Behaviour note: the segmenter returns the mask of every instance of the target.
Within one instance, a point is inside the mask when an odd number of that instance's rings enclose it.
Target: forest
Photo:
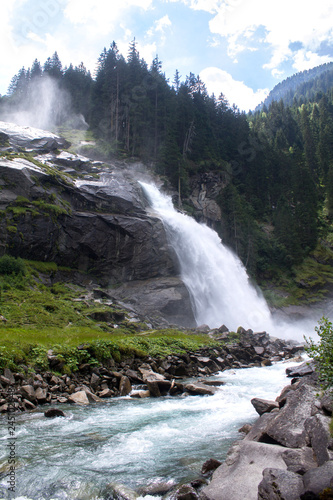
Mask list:
[[[78,66],[63,67],[57,53],[47,59],[43,66],[36,59],[29,69],[22,68],[12,79],[6,96],[0,97],[0,117],[4,118],[10,109],[31,109],[36,83],[51,78],[70,99],[71,104],[54,109],[54,126],[65,125],[71,114],[82,115],[107,157],[137,158],[149,165],[155,172],[165,177],[179,194],[185,206],[190,192],[190,182],[193,176],[210,172],[220,174],[224,187],[217,200],[223,215],[221,224],[215,227],[225,243],[235,250],[251,274],[259,280],[274,278],[281,270],[290,270],[305,259],[321,240],[329,246],[333,213],[333,70],[330,64],[313,73],[313,78],[304,82],[304,77],[289,93],[288,101],[274,100],[257,111],[246,114],[228,102],[224,95],[209,95],[203,82],[191,72],[184,80],[177,70],[171,83],[162,71],[162,62],[156,57],[149,66],[140,56],[134,39],[125,58],[119,52],[115,42],[103,50],[97,62],[96,74],[92,76],[82,63]]]

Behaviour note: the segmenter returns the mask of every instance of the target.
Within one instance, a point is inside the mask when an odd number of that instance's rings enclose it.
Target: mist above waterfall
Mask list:
[[[0,118],[2,121],[11,122],[21,126],[29,126],[46,130],[52,130],[57,126],[63,124],[73,128],[89,128],[83,116],[72,112],[71,99],[70,93],[66,90],[62,88],[58,81],[54,78],[45,75],[41,78],[36,78],[31,82],[27,96],[23,99],[16,101],[9,100],[0,108]]]
[[[205,225],[197,223],[194,219],[175,210],[170,197],[161,193],[156,186],[142,182],[141,184],[148,198],[152,208],[162,219],[170,242],[178,257],[181,277],[190,294],[193,310],[197,325],[206,324],[213,328],[217,328],[224,324],[231,330],[236,330],[240,326],[258,331],[266,331],[281,338],[293,338],[302,342],[304,334],[313,336],[314,328],[316,321],[310,318],[301,322],[291,322],[274,320],[267,304],[260,291],[251,284],[245,268],[237,256],[230,250],[223,245],[217,233]]]

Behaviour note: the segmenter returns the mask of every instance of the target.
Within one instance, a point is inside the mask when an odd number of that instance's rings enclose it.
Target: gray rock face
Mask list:
[[[8,143],[14,151],[31,151],[39,155],[32,161],[15,153],[11,159],[0,157],[0,186],[1,192],[0,207],[5,216],[0,218],[0,256],[9,251],[14,256],[34,260],[54,262],[59,265],[89,274],[105,287],[111,286],[115,299],[127,302],[137,313],[165,318],[167,322],[188,327],[195,326],[190,299],[186,288],[178,277],[177,258],[168,244],[164,228],[160,219],[151,215],[146,211],[147,201],[136,178],[140,167],[134,165],[132,169],[124,164],[116,163],[108,165],[92,162],[87,158],[66,152],[52,151],[68,146],[65,140],[47,132],[0,122],[0,149],[8,149]],[[66,169],[77,175],[85,172],[86,179],[75,181],[66,174]],[[92,172],[99,175],[97,180],[90,176]]]
[[[305,473],[303,477],[304,489],[305,493],[311,493],[315,495],[318,495],[327,489],[327,493],[333,494],[333,461],[328,461],[320,467],[312,469]],[[324,496],[321,498],[325,498]],[[329,498],[329,496],[326,497]]]
[[[268,413],[272,411],[273,409],[278,408],[279,408],[279,404],[275,401],[266,400],[259,398],[252,398],[251,402],[258,414],[261,415],[264,413]]]
[[[269,468],[264,470],[263,475],[263,479],[259,485],[258,490],[258,500],[294,500],[299,499],[301,494],[303,491],[303,482],[300,476],[290,471],[286,471],[279,469],[273,469]]]
[[[286,466],[282,458],[282,454],[286,449],[281,446],[272,446],[264,443],[260,443],[249,441],[240,441],[233,445],[229,451],[226,461],[214,472],[211,483],[201,491],[202,496],[204,500],[233,500],[238,499],[257,500],[258,496],[258,486],[262,479],[262,470],[268,467],[282,469],[286,470]]]

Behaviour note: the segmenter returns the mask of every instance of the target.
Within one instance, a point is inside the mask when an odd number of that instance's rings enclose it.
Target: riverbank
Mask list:
[[[237,334],[228,332],[225,327],[213,330],[203,327],[206,332],[192,331],[191,339],[196,334],[206,335],[212,344],[196,350],[164,356],[131,356],[117,361],[110,355],[105,363],[96,366],[83,362],[74,373],[60,374],[65,362],[50,349],[47,354],[48,370],[35,368],[34,372],[23,366],[20,372],[13,372],[7,367],[0,377],[1,392],[0,413],[8,412],[9,398],[16,411],[34,410],[38,405],[54,405],[67,402],[72,403],[87,404],[108,398],[130,394],[134,386],[139,386],[140,390],[131,395],[138,397],[144,397],[183,393],[204,394],[212,393],[214,389],[200,386],[190,388],[182,383],[182,378],[195,377],[205,377],[226,369],[269,365],[273,361],[290,358],[302,352],[304,346],[293,341],[288,341],[271,337],[265,332],[256,333],[240,328]],[[78,346],[76,350],[84,349],[85,346]]]

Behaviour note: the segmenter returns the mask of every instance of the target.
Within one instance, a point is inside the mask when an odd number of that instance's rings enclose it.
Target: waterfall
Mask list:
[[[258,331],[265,330],[280,337],[288,337],[303,340],[303,333],[313,332],[313,324],[312,320],[305,325],[275,324],[272,318],[268,305],[260,293],[251,284],[245,268],[237,256],[227,248],[223,244],[216,232],[204,224],[200,224],[190,217],[175,210],[170,196],[161,193],[155,185],[140,182],[154,212],[162,219],[168,238],[178,257],[181,277],[190,294],[194,314],[197,325],[206,324],[213,328],[217,328],[224,324],[231,330],[236,330],[240,326]]]

